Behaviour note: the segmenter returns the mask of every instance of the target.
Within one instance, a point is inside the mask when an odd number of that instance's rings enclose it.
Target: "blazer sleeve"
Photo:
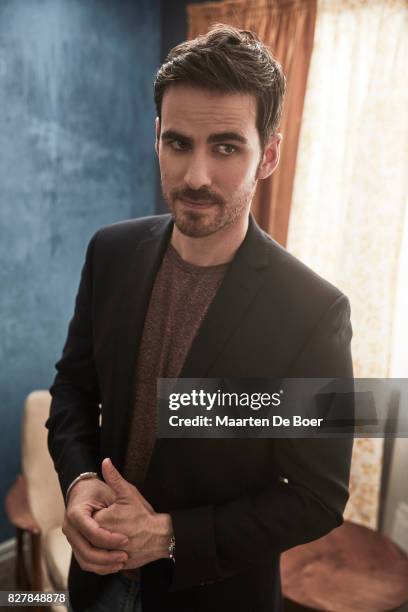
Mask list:
[[[171,512],[176,542],[176,559],[171,586],[172,590],[189,587],[198,584],[209,584],[236,573],[252,569],[257,564],[267,564],[278,553],[323,536],[342,523],[342,516],[348,497],[349,474],[353,441],[351,433],[348,437],[322,439],[273,439],[275,456],[281,478],[257,493],[244,496],[219,506],[208,506]],[[350,346],[352,334],[348,299],[341,294],[331,305],[293,363],[288,378],[353,378]]]
[[[48,447],[58,475],[65,500],[68,485],[81,473],[88,471],[100,472],[99,449],[100,439],[99,416],[100,393],[93,355],[92,320],[92,263],[97,233],[88,244],[85,262],[82,271],[80,283],[76,298],[74,314],[68,329],[68,333],[61,359],[56,363],[57,374],[50,390],[52,397],[50,415],[46,423],[48,430]]]

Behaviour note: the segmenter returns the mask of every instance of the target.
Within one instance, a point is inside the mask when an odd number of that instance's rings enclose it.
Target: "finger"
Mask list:
[[[111,532],[116,530],[117,528],[119,533],[120,532],[118,528],[120,524],[120,522],[117,515],[111,511],[111,507],[105,509],[99,510],[92,515],[93,519],[97,522],[99,526]]]
[[[101,549],[93,547],[81,534],[73,529],[69,528],[64,531],[64,532],[82,568],[85,569],[91,566],[94,568],[99,567],[104,570],[109,570],[120,565],[122,567],[128,558],[127,552],[118,550],[114,551]]]
[[[142,551],[136,551],[131,558],[130,556],[128,560],[123,566],[122,570],[129,570],[141,567],[153,561],[154,559],[153,555],[148,555]]]
[[[76,511],[69,514],[68,519],[69,523],[75,530],[80,532],[90,543],[99,548],[114,549],[120,548],[128,543],[128,538],[122,533],[108,530],[100,526],[94,518],[87,514]]]
[[[85,562],[81,559],[79,555],[74,552],[74,555],[78,563],[82,570],[89,572],[100,575],[106,575],[118,572],[125,568],[123,564],[111,566],[103,566],[90,564]]]
[[[121,497],[125,497],[131,494],[133,498],[137,498],[141,505],[149,511],[154,512],[152,507],[138,490],[138,489],[123,478],[119,472],[114,466],[109,458],[105,458],[102,462],[102,474],[106,483]]]
[[[102,462],[102,474],[105,481],[114,491],[117,495],[121,497],[125,497],[129,495],[130,489],[132,486],[129,482],[125,480],[114,466],[109,458],[105,458]]]

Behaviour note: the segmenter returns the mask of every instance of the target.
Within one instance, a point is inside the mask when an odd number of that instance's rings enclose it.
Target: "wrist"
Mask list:
[[[71,492],[74,488],[77,488],[78,483],[87,480],[94,478],[95,478],[99,479],[99,475],[95,472],[84,472],[80,474],[69,484],[68,489],[67,489],[65,498],[66,500],[66,504],[68,504],[69,499]]]
[[[169,514],[161,513],[156,513],[154,516],[155,525],[154,529],[157,537],[157,541],[160,558],[170,558],[170,549],[172,542],[174,539],[174,534],[171,516]],[[173,543],[173,550],[174,548],[174,541]]]

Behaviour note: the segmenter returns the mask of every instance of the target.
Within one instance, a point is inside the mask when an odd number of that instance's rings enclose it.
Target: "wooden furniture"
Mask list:
[[[343,525],[319,540],[286,551],[282,556],[281,565],[283,593],[287,601],[286,609],[290,612],[297,610],[305,610],[332,612],[381,612],[397,610],[408,601],[408,556],[386,536],[365,527],[346,521]]]
[[[42,590],[41,565],[39,553],[40,553],[41,539],[40,528],[30,510],[27,497],[26,484],[25,478],[20,474],[8,492],[5,501],[5,505],[6,513],[10,521],[16,528],[17,547],[16,564],[16,587],[19,589]],[[32,571],[28,571],[25,560],[24,553],[24,533],[28,533],[30,540],[30,547]]]
[[[16,588],[22,590],[30,590],[47,592],[66,591],[71,549],[62,531],[65,507],[57,476],[47,446],[47,433],[45,423],[49,413],[51,397],[48,391],[40,390],[29,394],[26,399],[22,422],[21,458],[22,474],[18,475],[6,497],[5,504],[7,514],[10,521],[16,528],[17,549],[16,564]],[[61,611],[61,606],[50,605],[50,610]],[[37,607],[43,612],[45,607]]]

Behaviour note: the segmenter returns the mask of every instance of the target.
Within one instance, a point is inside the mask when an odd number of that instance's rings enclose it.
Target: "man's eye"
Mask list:
[[[170,141],[169,143],[172,148],[173,149],[177,151],[182,151],[187,150],[188,146],[188,144],[182,141],[178,140],[172,140],[174,141]]]
[[[228,156],[235,152],[238,148],[233,145],[229,144],[222,144],[217,146],[217,151],[223,155],[224,156]]]

